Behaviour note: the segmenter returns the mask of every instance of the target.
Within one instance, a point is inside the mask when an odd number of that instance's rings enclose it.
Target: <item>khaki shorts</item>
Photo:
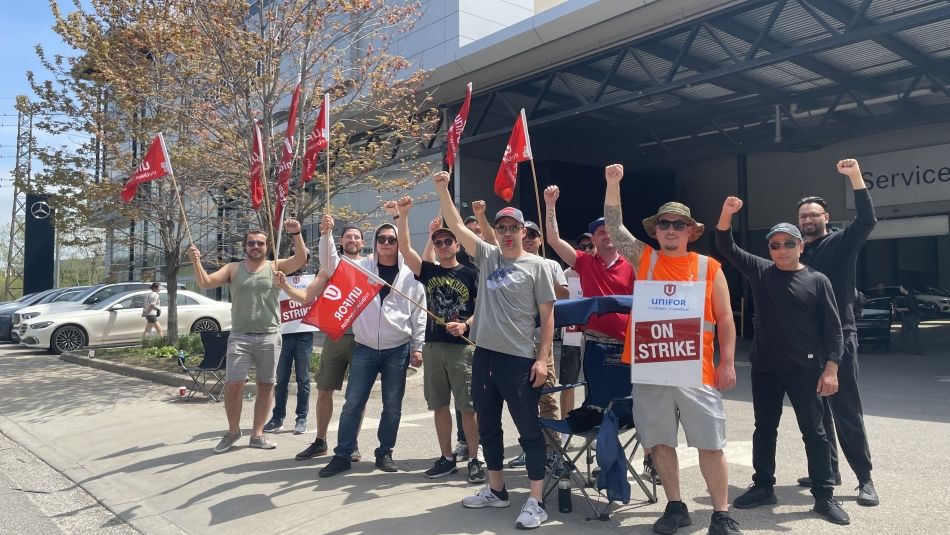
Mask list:
[[[682,422],[688,446],[708,450],[722,450],[726,444],[726,433],[725,417],[721,394],[718,390],[705,385],[697,388],[685,388],[662,385],[633,384],[633,411],[634,421],[644,447],[652,447],[659,444],[676,447],[679,423]]]
[[[354,334],[344,334],[337,342],[327,337],[321,352],[319,364],[315,376],[317,390],[342,390],[345,376],[350,365],[355,347]]]
[[[466,344],[458,344],[439,342],[427,342],[423,353],[424,361],[424,391],[429,411],[449,406],[451,396],[455,401],[455,409],[459,411],[470,411],[474,410],[471,393],[472,365],[474,346]]]
[[[256,383],[276,383],[276,370],[282,346],[282,338],[280,333],[245,333],[232,331],[228,337],[226,371],[226,382],[246,381],[252,364],[256,371]]]

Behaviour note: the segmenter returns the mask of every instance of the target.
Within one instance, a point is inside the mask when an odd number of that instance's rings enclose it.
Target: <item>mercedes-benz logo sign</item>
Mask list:
[[[51,214],[51,208],[46,202],[40,201],[36,202],[31,206],[30,211],[34,218],[39,219],[44,219],[48,218]]]

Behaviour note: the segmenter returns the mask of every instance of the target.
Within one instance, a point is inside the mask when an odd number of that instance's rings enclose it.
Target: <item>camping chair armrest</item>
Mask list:
[[[578,382],[570,384],[551,387],[542,388],[541,393],[542,395],[555,393],[570,389],[572,389],[583,386],[587,383],[585,382]]]
[[[605,412],[612,410],[614,403],[624,401],[632,401],[634,396],[630,395],[632,396],[627,396],[616,398],[611,399],[604,411]]]

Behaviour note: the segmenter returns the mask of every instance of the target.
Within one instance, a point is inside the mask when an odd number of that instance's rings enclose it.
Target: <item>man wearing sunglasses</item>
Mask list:
[[[724,203],[716,230],[716,244],[723,257],[749,281],[756,306],[755,330],[750,357],[755,430],[753,434],[753,482],[748,491],[734,500],[734,507],[744,509],[775,503],[775,450],[784,397],[788,396],[797,419],[804,443],[815,511],[834,524],[850,524],[849,516],[833,496],[833,476],[828,438],[822,425],[822,397],[832,396],[838,389],[837,374],[843,351],[843,338],[835,299],[829,278],[800,262],[803,246],[802,235],[797,227],[789,223],[778,223],[766,235],[771,261],[752,255],[734,244],[731,232],[731,217],[742,208],[742,200],[729,196]]]
[[[830,220],[827,201],[817,196],[805,197],[798,202],[798,219],[805,243],[801,261],[806,265],[826,275],[830,280],[834,291],[844,335],[844,352],[839,376],[840,384],[838,393],[824,399],[825,411],[825,426],[831,445],[833,467],[837,484],[841,483],[836,438],[841,444],[841,449],[858,480],[857,504],[865,506],[879,505],[879,497],[871,479],[872,463],[858,384],[858,347],[854,308],[857,256],[876,224],[875,211],[858,162],[852,158],[837,162],[837,171],[847,177],[853,190],[856,216],[842,231],[827,227]],[[799,485],[809,486],[810,482],[807,477],[799,479]]]
[[[465,227],[448,190],[449,174],[441,171],[433,179],[439,198],[440,208],[448,227],[467,250],[473,252],[479,272],[479,283],[472,337],[476,344],[472,372],[472,393],[478,420],[479,436],[488,470],[488,484],[474,495],[464,498],[461,504],[466,508],[506,507],[510,505],[502,471],[504,448],[501,417],[505,403],[519,433],[519,441],[526,453],[526,463],[530,484],[530,495],[516,521],[516,527],[532,530],[548,519],[542,501],[545,472],[545,441],[538,418],[538,406],[541,388],[547,377],[548,361],[552,353],[554,325],[553,307],[555,296],[550,274],[540,257],[525,252],[522,243],[525,221],[521,211],[512,207],[503,208],[494,217],[494,232],[499,245],[491,246]],[[538,316],[542,333],[536,346],[534,333]]]
[[[396,201],[389,201],[383,206],[397,221],[399,234],[403,237],[398,245],[406,265],[424,286],[430,311],[443,321],[438,322],[429,317],[426,326],[425,343],[426,367],[424,379],[425,397],[429,410],[433,411],[436,432],[441,454],[432,467],[423,474],[428,478],[435,479],[455,474],[458,470],[452,446],[452,416],[449,406],[450,398],[454,398],[456,411],[461,412],[461,423],[468,448],[467,480],[471,483],[483,483],[485,479],[484,467],[477,457],[479,441],[471,389],[473,347],[463,339],[471,329],[477,294],[477,271],[473,268],[460,264],[457,258],[459,245],[452,230],[438,227],[432,232],[430,238],[439,263],[424,261],[411,246],[408,217],[414,202],[408,195]]]
[[[620,185],[624,170],[621,164],[611,164],[605,168],[606,188],[604,210],[607,229],[618,250],[637,270],[637,280],[705,282],[702,342],[702,386],[693,388],[637,383],[634,388],[634,418],[644,446],[651,447],[653,460],[668,500],[664,513],[653,525],[653,532],[669,535],[692,522],[681,495],[676,448],[679,423],[684,427],[688,446],[697,448],[700,467],[712,500],[713,513],[708,533],[715,535],[739,533],[738,523],[728,515],[728,468],[723,450],[726,444],[724,411],[721,392],[735,387],[735,329],[726,279],[717,260],[688,251],[688,246],[702,235],[705,226],[693,219],[689,208],[681,203],[670,202],[661,206],[656,214],[642,221],[646,234],[657,241],[660,249],[654,249],[635,238],[623,225]],[[624,362],[631,362],[631,337],[627,337],[624,347]],[[718,337],[720,362],[714,366],[714,341]]]
[[[291,273],[303,267],[307,260],[307,247],[300,233],[300,223],[293,219],[284,221],[285,234],[293,236],[295,253],[292,257],[272,262],[267,260],[268,236],[263,230],[249,230],[244,237],[244,248],[246,259],[240,262],[231,262],[209,275],[201,262],[201,254],[193,244],[188,250],[194,266],[197,285],[205,290],[229,284],[232,303],[232,328],[228,340],[224,403],[229,429],[214,449],[215,454],[227,452],[241,437],[240,419],[243,402],[243,390],[251,365],[255,366],[257,393],[254,409],[253,425],[249,444],[251,448],[274,449],[277,445],[264,437],[263,430],[274,401],[273,397],[277,366],[282,347],[280,330],[279,305],[279,289],[275,281],[275,272]]]
[[[426,299],[423,286],[418,282],[399,254],[397,229],[391,223],[383,223],[374,232],[374,254],[356,263],[366,271],[374,274],[387,283],[352,323],[355,345],[344,402],[339,421],[338,442],[331,460],[319,473],[320,477],[330,477],[351,469],[353,453],[356,449],[358,435],[363,413],[373,385],[379,376],[381,381],[383,406],[377,435],[380,445],[375,451],[375,467],[384,472],[397,472],[392,455],[400,422],[408,365],[421,366],[426,324]],[[320,242],[320,258],[326,258],[325,252],[329,250],[329,264],[325,269],[331,277],[339,262],[332,239],[332,233],[326,232],[327,239]]]

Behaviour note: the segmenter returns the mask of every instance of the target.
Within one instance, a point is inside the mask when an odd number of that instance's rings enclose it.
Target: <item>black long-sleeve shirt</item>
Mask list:
[[[856,266],[857,256],[876,224],[876,216],[870,195],[867,189],[854,190],[856,215],[850,224],[842,230],[833,231],[805,245],[801,259],[802,263],[824,274],[830,279],[837,303],[840,320],[844,331],[855,332],[856,328],[853,306],[856,284]]]
[[[826,276],[809,267],[794,271],[781,270],[772,262],[749,253],[735,245],[731,232],[716,229],[716,246],[726,261],[740,271],[751,285],[756,311],[754,323],[755,329],[750,359],[753,368],[759,371],[776,372],[823,367],[828,360],[842,362],[843,336],[832,285]]]

